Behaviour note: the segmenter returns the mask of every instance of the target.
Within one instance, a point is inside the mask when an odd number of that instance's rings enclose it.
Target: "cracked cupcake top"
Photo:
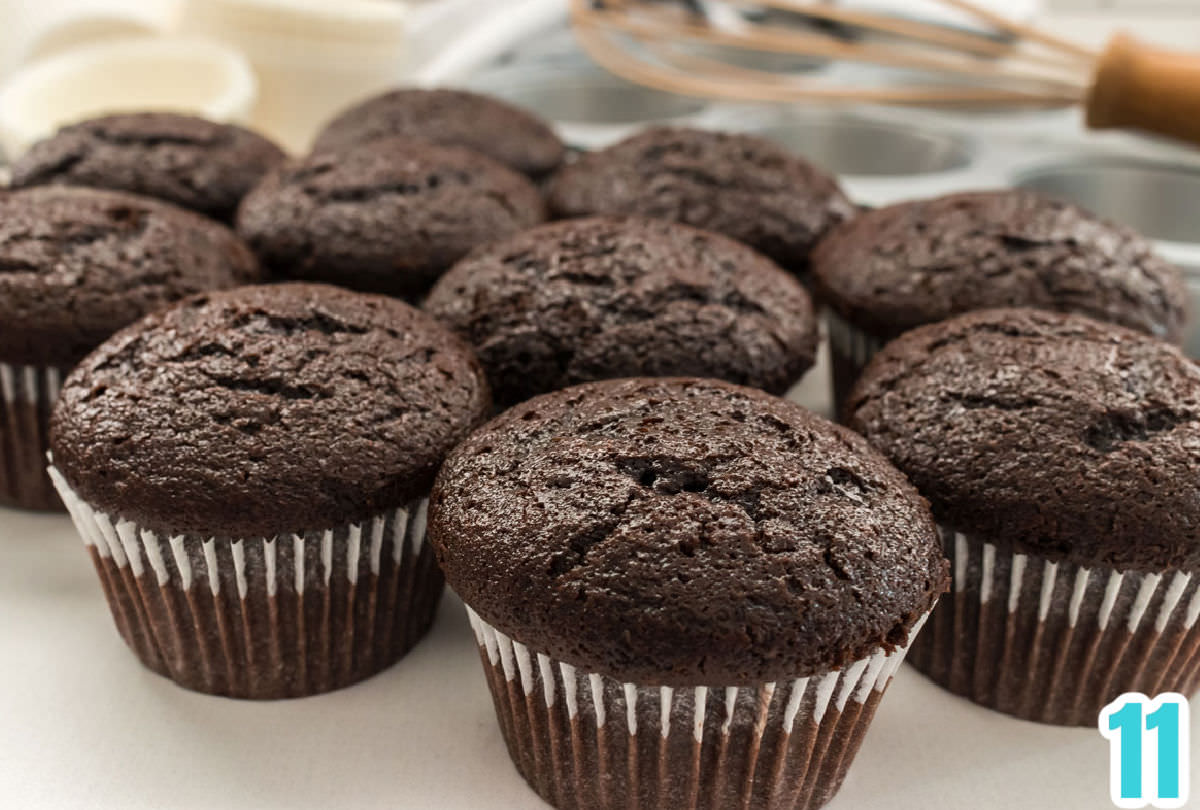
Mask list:
[[[1005,190],[957,194],[895,205],[868,212],[832,231],[813,253],[812,274],[823,299],[848,322],[879,338],[890,339],[913,327],[942,320],[968,311],[999,307],[1029,307],[1082,314],[1176,341],[1181,339],[1186,320],[1187,292],[1179,270],[1155,254],[1150,242],[1126,228],[1102,220],[1073,205],[1027,191]]]
[[[559,169],[546,188],[551,211],[558,217],[577,217],[592,214],[634,215],[666,219],[721,233],[750,245],[798,275],[806,271],[813,246],[829,228],[854,215],[855,210],[833,177],[770,141],[750,135],[661,127],[649,129],[605,149],[587,154]]]
[[[1200,369],[1173,346],[1136,332],[1073,315],[1016,309],[984,311],[915,330],[888,345],[867,368],[846,406],[847,423],[890,458],[930,500],[938,520],[956,531],[1054,560],[1140,571],[1200,570]]]
[[[289,284],[245,288],[195,297],[146,318],[107,341],[68,377],[52,419],[53,462],[81,497],[98,509],[158,531],[236,538],[261,537],[334,527],[365,519],[426,494],[444,455],[490,410],[490,400],[482,372],[466,345],[423,313],[399,301],[320,285]]]
[[[641,378],[585,384],[530,400],[507,411],[459,445],[441,469],[431,500],[429,535],[450,585],[490,624],[536,650],[585,669],[645,685],[726,686],[805,676],[844,666],[879,649],[904,644],[914,623],[928,610],[947,583],[941,545],[926,504],[902,476],[860,438],[787,401],[730,383],[689,378]]]
[[[261,176],[284,159],[284,152],[266,138],[240,127],[212,122],[199,117],[161,112],[148,112],[105,116],[70,125],[31,147],[12,167],[12,187],[59,184],[121,190],[159,198],[224,221],[231,220],[241,199]]]
[[[258,264],[248,249],[230,230],[213,221],[159,201],[117,192],[55,186],[0,193],[0,362],[70,367],[112,334],[151,311],[198,292],[231,287],[261,279]]]
[[[563,159],[566,148],[548,125],[530,113],[494,98],[462,90],[405,88],[370,98],[344,111],[328,124],[316,138],[314,151],[339,150],[392,135],[418,138],[445,145],[463,146],[487,155],[523,173],[537,177],[553,170]]]
[[[302,160],[289,162],[270,174],[246,197],[239,211],[237,229],[269,268],[282,277],[321,281],[360,290],[417,298],[449,267],[476,246],[512,235],[546,219],[540,192],[527,178],[483,155],[462,148],[436,146],[420,140],[387,137],[341,151],[321,151]]]
[[[695,375],[725,379],[781,394],[812,364],[817,344],[817,327],[810,299],[800,283],[755,251],[728,238],[661,220],[592,218],[545,225],[476,251],[443,276],[425,301],[423,307],[472,343],[486,368],[498,404],[509,405],[531,396],[585,381],[618,377]]]

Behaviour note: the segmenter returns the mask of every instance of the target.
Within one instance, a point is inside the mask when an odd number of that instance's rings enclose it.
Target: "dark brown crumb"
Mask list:
[[[785,400],[728,383],[690,378],[657,378],[590,383],[532,399],[507,411],[461,444],[445,462],[431,498],[429,534],[449,583],[486,621],[539,651],[587,670],[642,685],[747,685],[827,671],[904,642],[915,621],[928,610],[948,582],[941,544],[926,503],[897,471],[859,437]]]
[[[282,284],[203,295],[154,314],[109,340],[74,371],[65,384],[52,424],[54,463],[83,498],[99,509],[159,531],[235,537],[262,537],[341,526],[405,504],[427,492],[442,458],[491,408],[486,383],[477,361],[461,341],[424,314],[397,300],[309,284]]]
[[[1171,345],[1134,331],[1082,317],[1024,309],[983,311],[915,330],[888,345],[867,367],[846,407],[847,425],[860,432],[905,472],[932,504],[939,521],[966,534],[1054,560],[1140,571],[1200,570],[1200,369]]]

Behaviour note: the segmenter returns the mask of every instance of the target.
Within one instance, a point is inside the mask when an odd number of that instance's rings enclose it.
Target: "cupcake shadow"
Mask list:
[[[67,596],[95,590],[94,576],[70,520],[65,514],[42,513],[0,507],[0,591],[13,600],[33,597],[40,600],[57,595]]]

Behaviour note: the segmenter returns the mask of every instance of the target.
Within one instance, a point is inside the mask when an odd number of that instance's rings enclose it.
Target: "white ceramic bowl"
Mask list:
[[[124,9],[89,11],[76,10],[51,21],[40,28],[21,54],[21,64],[27,64],[64,53],[81,47],[105,41],[163,34],[160,22],[151,15],[140,15]]]
[[[247,61],[236,51],[218,43],[198,39],[137,37],[94,43],[36,62],[16,72],[0,90],[0,144],[9,156],[18,155],[36,140],[49,135],[65,124],[110,112],[144,110],[171,110],[195,113],[217,121],[246,122],[256,100],[257,81]]]
[[[320,126],[350,104],[402,82],[407,61],[406,38],[407,5],[394,0],[188,0],[180,12],[181,31],[216,39],[238,49],[249,60],[260,82],[259,100],[250,119],[255,127],[293,151],[304,151]]]

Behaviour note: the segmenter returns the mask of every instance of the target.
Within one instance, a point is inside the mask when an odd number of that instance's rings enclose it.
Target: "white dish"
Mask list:
[[[0,143],[9,156],[18,155],[33,142],[54,132],[62,125],[108,112],[159,109],[193,112],[218,121],[244,122],[253,108],[258,84],[247,62],[236,51],[214,42],[188,38],[134,37],[94,43],[37,62],[15,73],[0,91]]]
[[[38,33],[23,54],[22,62],[29,63],[60,54],[79,47],[110,40],[162,33],[155,20],[118,10],[109,12],[84,13],[65,17],[50,23]]]
[[[400,83],[408,58],[406,49],[407,7],[396,0],[237,0],[188,0],[181,9],[179,29],[186,34],[210,37],[240,51],[252,66],[260,84],[259,102],[251,114],[251,124],[295,153],[305,151],[318,128],[349,104]]]
[[[392,41],[403,31],[407,13],[406,6],[394,0],[341,0],[335,3],[328,0],[182,0],[181,16],[197,15],[227,25],[232,30],[257,30],[301,39],[367,41]]]
[[[0,509],[0,762],[0,804],[24,810],[202,810],[244,808],[291,810],[536,810],[546,807],[517,775],[504,748],[467,620],[457,599],[447,596],[433,633],[393,669],[341,692],[296,701],[252,703],[192,694],[143,669],[118,638],[88,559],[66,516],[39,516]],[[828,807],[832,810],[1008,810],[1021,809],[1092,810],[1108,806],[1109,745],[1095,729],[1044,727],[991,712],[946,693],[905,665],[886,696],[841,794]],[[820,407],[828,403],[827,368],[821,365],[792,395]],[[1200,786],[1200,758],[1192,756],[1191,782]],[[1191,736],[1200,740],[1200,712],[1192,712]]]

